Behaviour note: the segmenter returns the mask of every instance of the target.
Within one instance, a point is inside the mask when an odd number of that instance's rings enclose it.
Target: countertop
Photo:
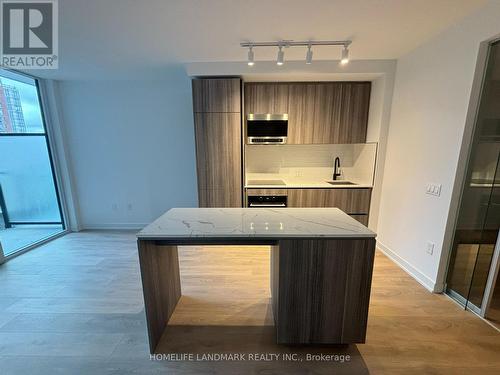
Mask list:
[[[264,208],[173,208],[147,226],[136,235],[140,239],[234,238],[278,239],[293,238],[374,238],[376,234],[338,208],[282,208],[278,209]]]
[[[332,185],[324,181],[314,181],[316,182],[308,181],[301,182],[299,181],[285,181],[285,183],[280,185],[252,184],[245,184],[244,188],[253,189],[264,189],[262,188],[271,189],[288,189],[311,188],[325,188],[329,189],[348,188],[372,188],[372,185],[366,184],[350,184]]]

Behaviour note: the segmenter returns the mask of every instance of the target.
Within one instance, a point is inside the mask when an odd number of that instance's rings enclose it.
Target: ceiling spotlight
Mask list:
[[[251,46],[249,47],[248,56],[248,63],[247,61],[248,66],[253,66],[254,64],[254,56],[253,47]]]
[[[342,51],[342,55],[340,63],[343,65],[347,64],[349,61],[349,53],[347,45],[344,45],[344,47]]]
[[[308,45],[308,49],[306,55],[306,64],[310,64],[312,63],[312,59],[313,53],[311,49],[311,45]]]
[[[284,62],[284,53],[280,44],[278,47],[279,49],[277,57],[277,65],[282,66]]]

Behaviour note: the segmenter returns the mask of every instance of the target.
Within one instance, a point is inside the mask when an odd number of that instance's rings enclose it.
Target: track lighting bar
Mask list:
[[[277,47],[282,46],[282,47],[305,46],[314,46],[318,45],[325,46],[348,46],[353,42],[349,40],[333,41],[303,41],[281,40],[283,41],[269,42],[244,42],[240,43],[240,46],[245,48],[252,47]]]
[[[283,48],[302,46],[307,47],[306,60],[306,64],[311,64],[313,55],[312,46],[343,46],[341,58],[341,64],[344,65],[348,63],[349,59],[349,52],[348,47],[353,42],[349,40],[333,41],[304,41],[282,40],[274,42],[243,42],[239,45],[244,48],[248,48],[248,59],[247,63],[250,67],[254,65],[254,56],[253,47],[278,47],[278,53],[276,62],[278,66],[282,66],[284,63],[284,53]]]

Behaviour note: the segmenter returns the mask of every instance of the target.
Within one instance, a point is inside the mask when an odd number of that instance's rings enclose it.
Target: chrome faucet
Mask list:
[[[336,157],[334,163],[334,167],[333,180],[337,180],[338,177],[341,177],[340,162],[340,158],[338,157]]]

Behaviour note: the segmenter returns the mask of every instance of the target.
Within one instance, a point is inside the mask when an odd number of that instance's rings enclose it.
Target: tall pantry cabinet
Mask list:
[[[242,163],[241,142],[241,78],[197,78],[192,80],[194,121],[196,146],[196,156],[198,183],[198,193],[199,207],[242,207],[242,174],[241,167]]]

